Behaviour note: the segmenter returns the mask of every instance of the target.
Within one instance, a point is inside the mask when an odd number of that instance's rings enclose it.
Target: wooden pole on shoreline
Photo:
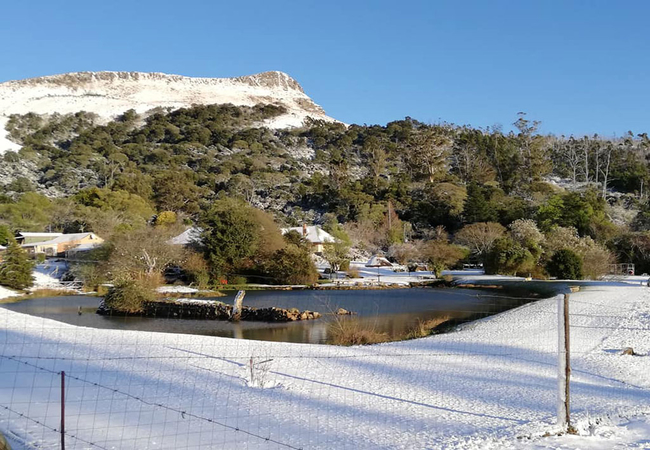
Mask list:
[[[234,301],[230,319],[232,321],[239,321],[241,317],[241,314],[243,306],[243,301],[245,294],[245,290],[240,290],[236,295]]]

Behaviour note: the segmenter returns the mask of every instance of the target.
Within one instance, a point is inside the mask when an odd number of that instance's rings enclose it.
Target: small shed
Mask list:
[[[372,257],[371,257],[369,261],[364,265],[367,267],[391,267],[394,265],[384,257],[376,255]]]

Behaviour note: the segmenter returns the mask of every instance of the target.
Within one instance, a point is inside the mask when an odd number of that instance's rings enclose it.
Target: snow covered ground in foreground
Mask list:
[[[650,290],[645,286],[598,285],[571,295],[572,385],[572,412],[580,436],[542,436],[556,432],[557,299],[542,300],[462,327],[459,331],[416,340],[365,347],[341,347],[242,340],[203,336],[83,328],[0,309],[0,426],[16,448],[58,448],[59,407],[59,370],[67,373],[66,447],[72,449],[240,449],[304,448],[309,449],[575,449],[650,448]],[[633,347],[638,356],[621,355],[624,347]]]

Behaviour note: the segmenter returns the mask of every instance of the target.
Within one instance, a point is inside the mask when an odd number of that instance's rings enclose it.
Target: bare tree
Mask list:
[[[108,258],[105,263],[106,269],[114,277],[120,277],[132,279],[138,279],[143,277],[152,278],[161,275],[166,268],[173,264],[179,264],[184,260],[186,252],[182,246],[170,244],[169,240],[176,230],[148,227],[143,229],[115,235],[106,243],[109,247]]]
[[[610,168],[612,151],[613,151],[613,146],[609,142],[604,152],[606,156],[604,167],[606,167],[602,171],[603,176],[602,187],[602,197],[605,198],[606,196],[607,187],[609,179]]]
[[[423,175],[430,181],[434,181],[438,174],[442,173],[446,170],[452,142],[448,130],[441,126],[429,127],[412,136],[408,148],[407,163],[412,173]]]
[[[476,255],[480,257],[486,254],[492,247],[496,240],[503,236],[506,230],[502,225],[494,222],[483,222],[481,223],[475,223],[468,225],[463,228],[456,234],[455,239],[457,243],[468,247]]]

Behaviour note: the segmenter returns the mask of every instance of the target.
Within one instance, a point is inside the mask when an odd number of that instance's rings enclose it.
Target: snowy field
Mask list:
[[[554,436],[557,389],[557,299],[542,300],[465,326],[455,332],[416,340],[365,347],[341,347],[242,340],[202,336],[83,328],[0,309],[0,427],[16,449],[59,449],[60,371],[66,371],[66,449],[265,449],[286,448],[319,449],[601,449],[650,447],[650,290],[639,285],[596,286],[571,295],[572,381],[572,413],[579,436]],[[621,355],[624,347],[633,347],[638,356]]]

